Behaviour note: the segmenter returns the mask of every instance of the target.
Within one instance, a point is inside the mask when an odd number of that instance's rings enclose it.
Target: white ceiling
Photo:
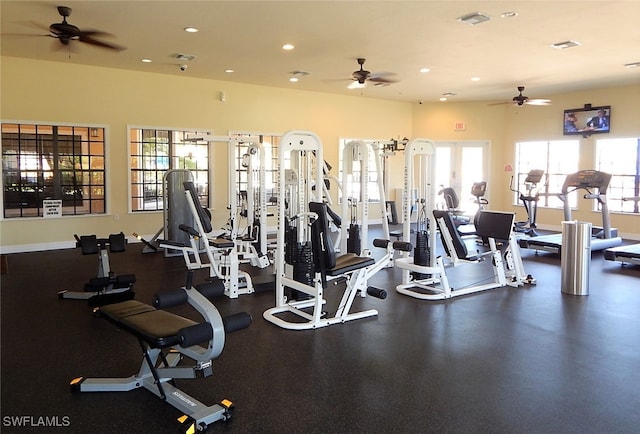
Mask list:
[[[625,68],[625,64],[640,62],[640,0],[608,1],[569,0],[488,1],[222,1],[11,1],[1,0],[1,54],[5,55],[256,84],[406,101],[437,101],[444,93],[453,92],[448,101],[507,101],[517,94],[516,85],[526,85],[525,94],[531,98],[594,88],[640,83],[640,68]],[[83,30],[98,29],[115,35],[103,40],[127,47],[124,51],[112,51],[73,41],[71,53],[55,39],[45,37],[49,24],[62,21],[55,7],[61,4],[74,9],[68,21]],[[388,86],[347,90],[358,57],[366,57],[366,68],[372,72],[393,72],[398,82]],[[490,21],[475,26],[458,22],[457,18],[473,12],[481,12],[491,17]],[[551,44],[567,40],[579,41],[580,46],[564,50],[552,49]],[[288,81],[291,71],[303,71],[311,73],[295,84]],[[198,56],[193,61],[180,61],[174,57],[179,53]],[[192,34],[183,31],[186,26],[196,26],[200,32]],[[294,51],[281,50],[283,43],[295,44]],[[504,12],[517,12],[516,18],[501,18]],[[180,63],[188,64],[188,70],[181,72]],[[429,73],[419,73],[421,67],[431,68]],[[153,63],[142,63],[141,58],[151,58]],[[234,74],[225,73],[226,68],[234,68]]]

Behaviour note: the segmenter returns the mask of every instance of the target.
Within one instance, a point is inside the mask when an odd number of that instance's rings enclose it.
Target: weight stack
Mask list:
[[[430,266],[430,256],[428,235],[428,231],[418,231],[416,234],[416,244],[414,250],[414,264],[424,266]],[[427,279],[431,277],[431,275],[417,272],[412,272],[412,275],[415,280],[420,280]]]
[[[301,243],[294,242],[296,252],[295,253],[295,260],[293,263],[293,280],[302,283],[306,285],[313,286],[314,268],[312,254],[311,242]],[[310,295],[288,287],[285,288],[285,293],[288,299],[297,301],[309,299]]]

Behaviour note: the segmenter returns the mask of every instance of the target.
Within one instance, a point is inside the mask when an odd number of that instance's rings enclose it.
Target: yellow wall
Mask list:
[[[503,105],[489,106],[486,102],[462,103],[431,103],[415,104],[413,114],[413,136],[428,137],[436,141],[453,141],[488,140],[491,145],[491,166],[488,178],[488,189],[491,193],[490,209],[513,211],[517,213],[517,220],[526,220],[526,214],[521,206],[513,206],[509,185],[511,173],[504,171],[505,165],[515,166],[515,143],[519,141],[580,139],[580,158],[579,169],[592,169],[596,167],[595,156],[595,142],[600,137],[615,138],[640,137],[640,85],[617,87],[579,92],[552,95],[552,106],[521,106]],[[605,136],[596,134],[588,138],[580,136],[567,137],[562,134],[563,109],[582,107],[586,104],[598,105],[611,105],[611,132]],[[611,213],[611,223],[624,236],[640,240],[640,216]],[[601,225],[601,214],[592,211],[593,201],[580,198],[572,217],[582,221],[589,221],[596,225]],[[539,209],[538,222],[541,227],[560,229],[563,215],[561,210],[549,209]],[[465,122],[465,131],[454,131],[454,122]]]
[[[121,231],[128,235],[134,232],[153,235],[162,225],[162,213],[128,213],[128,173],[127,126],[149,126],[182,129],[212,129],[215,134],[223,135],[233,130],[273,133],[282,133],[292,129],[312,131],[319,135],[324,145],[325,158],[337,171],[338,138],[346,137],[385,138],[411,136],[411,107],[409,103],[393,102],[361,97],[342,96],[191,78],[18,58],[2,57],[0,119],[41,122],[106,125],[109,129],[108,150],[108,203],[109,215],[96,217],[65,217],[53,219],[2,220],[1,239],[2,252],[69,246],[73,245],[73,234],[95,234],[102,236]],[[227,221],[227,144],[215,144],[211,155],[213,188],[212,192],[214,227],[220,227]],[[225,91],[226,101],[221,103],[218,97],[220,91]]]
[[[491,170],[489,174],[492,208],[518,211],[518,219],[524,219],[522,207],[512,207],[508,186],[510,174],[503,172],[504,164],[513,164],[513,144],[519,140],[562,138],[561,125],[563,109],[577,107],[590,103],[594,105],[612,105],[612,137],[640,136],[640,85],[552,96],[554,105],[547,107],[487,106],[485,102],[415,104],[292,90],[191,78],[9,57],[1,57],[0,120],[106,125],[108,129],[108,216],[68,217],[45,220],[41,218],[0,221],[0,248],[2,252],[22,251],[73,246],[73,233],[105,235],[118,232],[152,235],[162,226],[162,213],[128,213],[128,175],[127,126],[144,126],[184,129],[211,129],[217,134],[223,135],[235,130],[270,133],[281,133],[293,129],[310,130],[319,135],[324,145],[325,159],[337,170],[338,138],[375,138],[422,137],[440,141],[487,140],[491,142]],[[213,179],[212,191],[214,227],[221,227],[227,219],[227,144],[215,144],[211,155]],[[640,217],[613,214],[612,223],[624,234],[635,234],[640,238]],[[391,171],[389,191],[402,187],[403,156],[399,152],[390,163]],[[592,168],[594,138],[581,139],[582,155],[581,168]],[[541,210],[539,222],[559,228],[562,217],[556,210]],[[599,223],[599,216],[590,211],[591,203],[580,203],[576,218]],[[465,131],[455,132],[452,125],[459,120],[466,123]],[[218,97],[220,91],[225,91],[226,101],[221,103]]]

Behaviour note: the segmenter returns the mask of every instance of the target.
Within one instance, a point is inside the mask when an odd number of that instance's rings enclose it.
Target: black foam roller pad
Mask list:
[[[249,327],[252,321],[252,318],[250,314],[245,312],[240,312],[223,318],[224,329],[226,333],[230,333],[239,330]]]
[[[209,299],[218,297],[224,294],[225,288],[223,280],[219,279],[216,279],[211,282],[195,285],[195,289],[199,292],[204,296]]]
[[[181,329],[178,333],[179,342],[181,347],[188,347],[211,340],[213,336],[213,329],[209,323],[202,323],[195,325],[191,326]]]
[[[371,286],[370,285],[367,289],[367,294],[380,299],[385,299],[387,296],[387,291],[383,289]]]
[[[155,294],[153,301],[153,305],[158,309],[163,309],[169,307],[181,305],[188,301],[188,296],[186,292],[182,289],[177,289]]]

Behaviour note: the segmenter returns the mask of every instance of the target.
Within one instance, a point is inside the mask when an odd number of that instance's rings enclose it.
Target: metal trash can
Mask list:
[[[592,226],[590,222],[567,221],[562,221],[562,228],[561,267],[561,292],[572,295],[589,295],[589,269],[591,258],[591,238]]]

